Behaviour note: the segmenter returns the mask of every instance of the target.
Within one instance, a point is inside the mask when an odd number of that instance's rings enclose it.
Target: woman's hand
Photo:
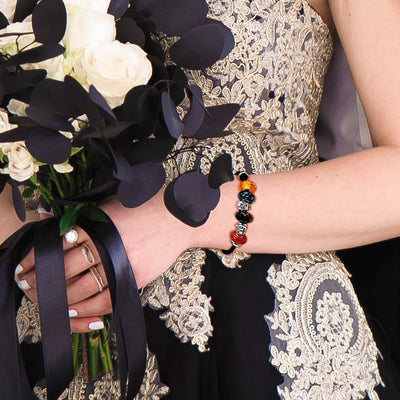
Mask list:
[[[150,282],[170,267],[179,254],[191,245],[191,229],[172,216],[167,210],[163,202],[162,191],[153,198],[138,208],[128,209],[121,205],[117,199],[110,199],[100,207],[113,219],[121,235],[139,288]],[[75,228],[78,235],[77,240],[70,244],[64,239],[65,269],[71,329],[74,332],[86,332],[102,328],[102,322],[98,317],[112,312],[111,300],[105,273],[95,246],[86,233],[81,228]],[[22,270],[18,269],[16,278],[19,286],[31,300],[37,302],[37,293],[36,278],[34,266],[34,254],[32,250],[21,263]]]

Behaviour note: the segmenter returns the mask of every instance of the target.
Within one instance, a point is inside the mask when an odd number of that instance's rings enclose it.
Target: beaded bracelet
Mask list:
[[[244,172],[241,172],[236,175],[240,181],[239,188],[239,194],[238,211],[235,215],[238,222],[235,226],[236,230],[232,231],[230,235],[232,246],[229,250],[223,250],[223,254],[229,254],[233,252],[236,248],[241,246],[247,242],[247,237],[245,234],[247,230],[247,224],[253,222],[253,216],[249,212],[251,205],[255,200],[254,192],[256,191],[256,186],[254,182],[248,180],[248,174]]]

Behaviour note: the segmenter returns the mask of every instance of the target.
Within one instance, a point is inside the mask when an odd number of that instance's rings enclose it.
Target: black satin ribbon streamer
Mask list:
[[[32,392],[26,375],[19,344],[15,320],[17,305],[16,298],[18,297],[16,291],[16,285],[14,281],[14,269],[20,260],[25,257],[30,250],[32,246],[33,235],[32,224],[27,224],[7,240],[0,248],[0,388],[1,398],[5,400],[33,400]]]
[[[14,278],[14,269],[35,244],[35,259],[38,283],[44,364],[48,394],[48,400],[56,400],[72,378],[72,351],[66,299],[62,244],[58,228],[58,220],[52,219],[25,225],[0,246],[0,391],[2,400],[33,400],[32,390],[29,385],[18,341],[15,318],[18,305],[16,300],[17,294]],[[136,284],[120,235],[112,222],[95,222],[86,218],[80,218],[79,224],[93,240],[104,265],[112,297],[114,314],[112,324],[116,334],[119,357],[119,374],[122,398],[132,400],[140,388],[146,365],[146,338],[141,303]],[[126,391],[127,377],[129,386]]]
[[[34,236],[35,264],[41,327],[43,355],[48,400],[58,398],[68,385],[74,375],[69,316],[65,276],[63,245],[60,233],[58,219],[47,219],[45,224],[35,225]]]
[[[132,400],[139,390],[144,376],[146,365],[146,334],[141,302],[135,278],[128,260],[122,240],[113,222],[104,214],[109,222],[96,222],[81,216],[77,223],[86,231],[93,241],[98,251],[107,275],[107,281],[116,284],[110,286],[110,290],[113,304],[113,316],[112,327],[117,336],[117,346],[119,358],[119,376],[121,383],[121,394],[124,399],[125,391],[127,399]],[[128,380],[128,386],[126,391],[126,377]]]

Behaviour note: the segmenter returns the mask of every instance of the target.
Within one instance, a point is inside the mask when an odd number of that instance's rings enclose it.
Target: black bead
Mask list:
[[[248,179],[248,174],[245,172],[240,172],[239,174],[238,172],[238,177],[240,181],[244,181]]]
[[[240,211],[235,214],[237,220],[244,223],[251,223],[253,220],[253,216],[249,213],[241,211]]]

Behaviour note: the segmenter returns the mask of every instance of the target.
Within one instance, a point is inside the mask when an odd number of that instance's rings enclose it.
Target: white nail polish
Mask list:
[[[31,287],[27,281],[25,280],[21,280],[17,282],[17,284],[20,289],[25,291],[31,289]]]
[[[76,310],[72,309],[69,309],[68,312],[70,318],[77,317],[78,314]]]
[[[55,216],[54,215],[52,211],[48,211],[42,207],[40,205],[37,209],[37,212],[40,214],[46,214],[51,216]]]
[[[21,271],[22,273],[24,269],[23,268],[20,264],[18,264],[15,269],[14,275],[15,277],[21,273]]]
[[[97,321],[89,323],[88,328],[91,330],[99,330],[104,328],[104,323],[101,321]]]

